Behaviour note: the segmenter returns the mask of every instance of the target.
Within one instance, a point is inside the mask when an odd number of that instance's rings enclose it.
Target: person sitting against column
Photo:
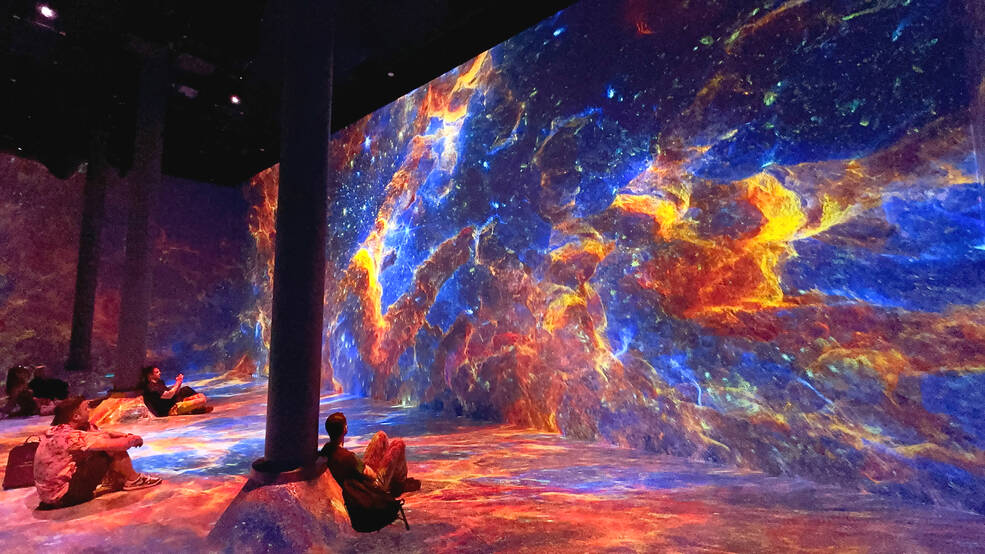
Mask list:
[[[102,431],[89,422],[89,402],[80,396],[74,396],[60,402],[56,405],[51,426],[42,437],[34,458],[34,481],[41,503],[38,509],[50,509],[70,506],[88,501],[96,495],[97,487],[101,492],[117,490],[134,490],[160,485],[163,479],[138,473],[134,469],[126,449],[143,446],[143,439],[137,435]]]
[[[345,480],[366,478],[375,480],[380,487],[396,497],[406,492],[412,492],[420,489],[421,484],[419,480],[407,477],[407,467],[404,441],[400,439],[389,439],[385,432],[379,431],[375,434],[366,448],[362,460],[343,446],[347,428],[347,419],[341,411],[329,415],[325,422],[325,429],[331,439],[318,453],[328,459],[328,468],[341,487]]]
[[[161,370],[155,366],[147,366],[142,368],[138,388],[142,391],[144,403],[155,416],[162,417],[172,415],[203,414],[211,412],[214,408],[206,405],[207,399],[205,395],[197,392],[190,387],[182,386],[184,377],[179,373],[173,386],[167,387],[161,377]]]

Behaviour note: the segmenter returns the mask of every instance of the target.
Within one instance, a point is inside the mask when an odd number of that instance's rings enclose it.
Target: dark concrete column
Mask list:
[[[145,53],[140,78],[133,168],[127,178],[128,196],[128,220],[126,241],[124,279],[121,294],[121,305],[114,385],[115,391],[130,391],[136,388],[139,370],[145,359],[151,291],[152,262],[154,255],[149,226],[156,194],[162,179],[163,134],[168,90],[168,51],[164,48],[156,48]]]
[[[313,463],[317,447],[323,318],[327,193],[329,176],[328,155],[332,90],[332,65],[334,0],[284,0],[286,12],[284,77],[280,174],[276,228],[265,459],[254,467],[264,471],[283,472]]]
[[[73,371],[91,371],[91,343],[95,296],[97,284],[100,249],[100,239],[104,215],[105,198],[109,168],[105,156],[105,138],[99,130],[93,131],[90,141],[89,155],[84,193],[84,203],[80,228],[79,250],[70,345],[66,369]]]

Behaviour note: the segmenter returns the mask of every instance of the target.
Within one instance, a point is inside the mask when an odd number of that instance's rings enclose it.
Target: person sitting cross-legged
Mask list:
[[[172,415],[204,414],[212,411],[212,407],[207,405],[207,397],[188,386],[183,386],[183,374],[178,374],[174,385],[170,387],[166,386],[162,378],[160,369],[155,366],[147,366],[142,368],[138,387],[142,392],[145,405],[155,416],[160,417]]]
[[[318,453],[327,458],[329,470],[341,487],[346,479],[360,479],[365,477],[376,481],[382,489],[397,497],[404,493],[419,490],[421,485],[419,480],[407,477],[407,467],[404,441],[400,439],[389,439],[384,431],[378,431],[367,446],[362,460],[343,446],[347,428],[347,421],[343,412],[337,412],[330,415],[325,422],[325,428],[331,440]]]
[[[89,403],[80,395],[62,401],[56,405],[51,426],[43,435],[35,455],[34,464],[34,481],[41,503],[38,509],[50,509],[75,505],[92,499],[100,485],[105,490],[136,490],[161,484],[162,478],[136,473],[126,449],[143,446],[143,439],[138,435],[101,431],[89,421]]]

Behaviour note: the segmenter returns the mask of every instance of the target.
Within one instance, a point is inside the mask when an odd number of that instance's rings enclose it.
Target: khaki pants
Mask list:
[[[191,414],[205,407],[206,403],[204,396],[197,396],[176,403],[169,411],[170,416]]]
[[[389,439],[385,432],[378,431],[367,446],[363,456],[363,462],[376,472],[383,487],[396,497],[402,494],[408,470],[407,466],[404,441],[400,439]]]

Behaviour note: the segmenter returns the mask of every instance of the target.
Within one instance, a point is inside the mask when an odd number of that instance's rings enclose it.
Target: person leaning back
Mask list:
[[[419,480],[407,477],[407,467],[404,441],[400,439],[391,439],[382,431],[378,431],[367,446],[362,460],[343,446],[348,429],[346,417],[342,412],[335,412],[326,419],[325,428],[330,440],[318,453],[327,459],[328,468],[341,487],[347,479],[367,479],[374,482],[382,489],[397,497],[404,493],[419,490],[422,484]]]
[[[184,374],[178,374],[175,384],[170,387],[166,386],[162,378],[160,369],[155,366],[147,366],[142,368],[138,388],[142,393],[145,404],[151,412],[158,417],[193,414],[204,414],[212,412],[212,407],[208,406],[206,396],[183,384]]]

